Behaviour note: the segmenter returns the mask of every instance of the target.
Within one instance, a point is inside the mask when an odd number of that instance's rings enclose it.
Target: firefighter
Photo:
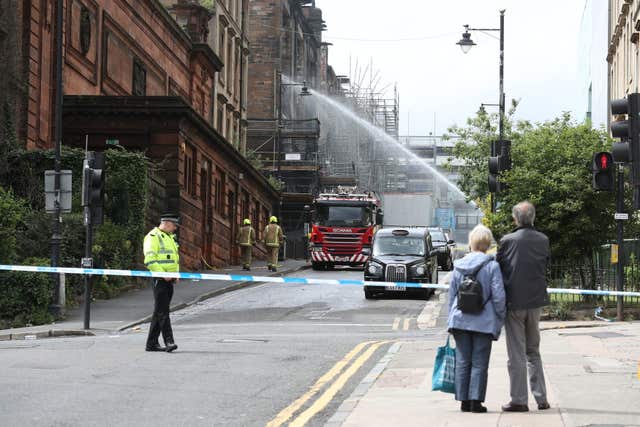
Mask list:
[[[255,235],[255,231],[251,224],[251,220],[247,218],[243,220],[243,225],[238,231],[236,238],[236,244],[240,246],[241,250],[242,262],[243,270],[251,270],[252,254],[252,248],[256,242]]]
[[[160,225],[151,230],[144,238],[144,263],[151,272],[169,273],[179,272],[179,247],[175,233],[180,221],[178,216],[173,214],[163,214],[161,218]],[[178,280],[170,277],[153,277],[154,309],[146,345],[146,351],[162,351],[171,352],[177,349],[174,339],[170,319],[170,305],[174,289],[174,283]],[[161,333],[166,347],[161,347],[158,342],[159,334]]]
[[[264,242],[267,248],[268,253],[267,256],[267,265],[269,270],[273,271],[277,271],[277,265],[279,248],[285,237],[280,226],[277,224],[278,220],[276,216],[270,216],[270,222],[266,227],[264,231]]]

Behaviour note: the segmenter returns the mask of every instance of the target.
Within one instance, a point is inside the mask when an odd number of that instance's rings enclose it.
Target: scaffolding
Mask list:
[[[382,192],[390,190],[396,191],[406,186],[406,159],[397,153],[397,147],[386,138],[364,126],[355,124],[353,120],[335,109],[329,108],[319,111],[319,119],[323,123],[319,144],[321,171],[320,184],[351,181],[363,190]],[[380,72],[373,72],[373,63],[361,70],[356,64],[355,71],[348,76],[336,76],[341,89],[332,94],[332,99],[343,105],[369,124],[397,141],[399,133],[399,97],[397,86],[386,85],[382,88]]]

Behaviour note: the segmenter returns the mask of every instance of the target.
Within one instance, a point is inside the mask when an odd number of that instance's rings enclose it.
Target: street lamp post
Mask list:
[[[505,110],[504,79],[504,17],[505,9],[500,10],[500,28],[469,28],[469,25],[464,25],[465,30],[460,41],[456,43],[460,46],[462,51],[466,54],[472,47],[476,45],[471,38],[469,31],[495,32],[499,32],[500,36],[499,73],[499,141],[502,141],[504,136],[504,120]],[[497,155],[495,144],[491,143],[491,156]],[[495,212],[495,196],[492,196],[491,207],[493,212]]]
[[[60,257],[61,233],[61,224],[60,186],[61,160],[62,119],[63,87],[62,79],[63,61],[63,0],[56,1],[56,31],[55,35],[56,45],[56,61],[55,68],[56,72],[55,95],[54,142],[54,169],[55,173],[54,184],[54,190],[56,194],[55,211],[52,224],[51,251],[51,265],[56,268],[59,264]],[[57,272],[54,276],[54,286],[52,298],[52,302],[49,307],[50,312],[56,318],[60,317],[62,310],[62,305],[59,300],[60,298],[60,290],[61,276]]]

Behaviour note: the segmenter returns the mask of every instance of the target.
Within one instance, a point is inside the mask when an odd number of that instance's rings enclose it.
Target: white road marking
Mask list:
[[[394,330],[398,330],[401,319],[402,318],[396,317],[393,323],[392,329]]]

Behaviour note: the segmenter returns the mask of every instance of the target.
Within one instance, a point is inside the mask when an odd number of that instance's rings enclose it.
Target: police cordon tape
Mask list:
[[[388,286],[412,288],[439,289],[448,289],[449,285],[439,284],[408,282],[391,282],[375,281],[328,279],[242,275],[226,274],[192,273],[185,272],[177,273],[167,273],[136,270],[125,270],[105,269],[38,266],[8,265],[0,265],[0,271],[17,271],[41,273],[58,273],[83,275],[143,277],[169,278],[195,280],[233,281],[250,282],[264,282],[294,284],[318,284],[370,286]],[[640,297],[640,292],[620,291],[587,290],[575,289],[548,288],[548,293],[584,295]]]

